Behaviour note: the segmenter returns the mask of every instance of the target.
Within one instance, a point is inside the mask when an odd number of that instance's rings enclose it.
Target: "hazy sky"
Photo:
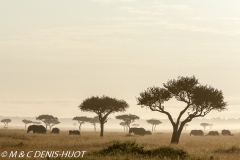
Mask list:
[[[200,83],[210,85],[223,91],[225,99],[228,103],[228,111],[211,113],[206,118],[210,117],[240,118],[240,0],[234,0],[203,0],[199,1],[187,0],[175,1],[169,0],[64,0],[0,0],[0,116],[37,116],[41,114],[51,114],[58,117],[95,116],[81,112],[77,106],[86,98],[96,95],[100,96],[105,95],[119,99],[123,99],[129,103],[130,107],[125,113],[137,114],[142,118],[166,118],[163,114],[151,112],[136,105],[136,97],[149,86],[160,86],[169,79],[175,79],[179,76],[196,76]],[[174,101],[166,104],[172,114],[180,112],[175,109],[183,105]]]

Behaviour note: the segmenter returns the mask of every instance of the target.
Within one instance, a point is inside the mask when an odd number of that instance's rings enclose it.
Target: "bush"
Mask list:
[[[157,157],[162,159],[166,158],[175,159],[184,159],[188,157],[188,153],[185,151],[181,149],[176,149],[169,147],[160,147],[158,148],[146,151],[146,155],[148,155],[150,157]]]
[[[105,149],[103,149],[95,153],[96,155],[96,153],[102,155],[109,155],[124,154],[124,155],[127,154],[143,154],[144,150],[143,151],[143,146],[139,146],[136,142],[127,141],[125,142],[121,142],[123,143],[116,141],[118,142],[115,142],[111,145],[109,146]]]
[[[95,155],[105,155],[103,156],[112,155],[125,155],[123,156],[130,155],[135,155],[147,157],[152,158],[157,157],[155,158],[160,158],[162,159],[167,158],[172,160],[177,159],[184,159],[188,157],[189,156],[187,152],[181,149],[175,149],[171,147],[160,147],[155,149],[149,150],[144,150],[144,147],[139,145],[134,141],[118,142],[119,141],[115,142],[111,145],[106,148],[99,151],[92,153]]]

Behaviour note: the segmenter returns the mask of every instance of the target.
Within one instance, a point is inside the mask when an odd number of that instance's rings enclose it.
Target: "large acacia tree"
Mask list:
[[[179,77],[175,80],[176,79],[169,80],[163,84],[163,87],[151,87],[147,88],[144,92],[140,93],[140,97],[137,97],[138,106],[139,105],[150,108],[152,111],[156,111],[167,115],[172,125],[173,129],[172,137],[171,139],[171,143],[178,143],[179,141],[182,130],[185,124],[189,122],[194,118],[199,117],[203,117],[213,110],[218,111],[222,111],[226,109],[227,104],[224,100],[223,94],[221,90],[219,90],[207,85],[203,85],[199,83],[195,76],[190,77]],[[165,102],[171,99],[172,97],[179,101],[185,103],[185,107],[181,110],[175,122],[172,116],[166,109],[164,105]],[[181,119],[184,115],[185,118]],[[188,114],[185,112],[188,111]]]
[[[122,112],[126,110],[129,106],[124,100],[120,100],[106,96],[98,97],[97,95],[96,97],[92,96],[92,97],[85,99],[78,107],[82,110],[80,111],[92,112],[96,113],[99,117],[101,131],[100,132],[100,136],[103,137],[104,128],[104,124],[107,122],[108,118],[108,116],[112,113],[118,112]]]
[[[136,115],[128,114],[122,114],[124,115],[119,115],[115,117],[116,119],[123,120],[124,121],[126,126],[126,130],[130,128],[130,124],[132,123],[137,119],[138,119],[140,118]]]

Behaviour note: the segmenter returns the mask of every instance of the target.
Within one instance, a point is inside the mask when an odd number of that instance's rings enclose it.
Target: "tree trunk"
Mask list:
[[[79,128],[79,132],[81,132],[81,126],[82,124],[80,122]]]
[[[154,127],[154,131],[156,132],[156,124]]]
[[[152,133],[153,131],[153,126],[155,125],[152,125]]]
[[[103,137],[104,127],[104,122],[100,122],[101,131],[100,132],[100,137]]]
[[[179,127],[179,130],[178,128],[177,130],[178,126],[174,126],[173,132],[172,136],[171,143],[176,144],[180,143],[179,142],[179,141],[183,127]]]

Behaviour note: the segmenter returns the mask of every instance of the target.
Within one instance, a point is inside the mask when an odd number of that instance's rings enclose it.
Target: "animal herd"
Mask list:
[[[204,134],[205,133],[201,130],[192,130],[190,133],[190,137],[191,135],[198,136],[203,136]],[[224,130],[226,129],[222,130],[221,134],[224,136],[233,136],[233,134],[230,134],[232,133],[228,130]],[[209,136],[216,136],[220,135],[218,131],[211,131],[206,135]]]
[[[27,130],[27,134],[28,133],[32,131],[34,133],[46,133],[46,128],[44,126],[40,125],[30,125]],[[129,131],[129,133],[135,133],[133,134],[142,136],[146,135],[150,135],[153,134],[149,131],[147,131],[143,128],[130,128]],[[205,133],[201,130],[192,130],[190,133],[190,137],[191,135],[198,136],[203,136],[204,134]],[[229,130],[225,130],[225,129],[220,133],[224,136],[233,136]],[[69,135],[81,135],[79,131],[77,130],[69,130]],[[219,131],[211,131],[206,135],[211,136],[216,136],[221,135],[217,132]],[[51,132],[53,134],[59,134],[60,132],[61,131],[57,128],[53,128]]]
[[[28,133],[32,131],[34,133],[46,133],[46,128],[44,126],[40,125],[30,125],[27,130],[27,134]],[[70,130],[69,133],[69,135],[80,135],[80,132],[77,130]],[[51,132],[53,134],[59,134],[60,132],[59,128],[53,128]]]

